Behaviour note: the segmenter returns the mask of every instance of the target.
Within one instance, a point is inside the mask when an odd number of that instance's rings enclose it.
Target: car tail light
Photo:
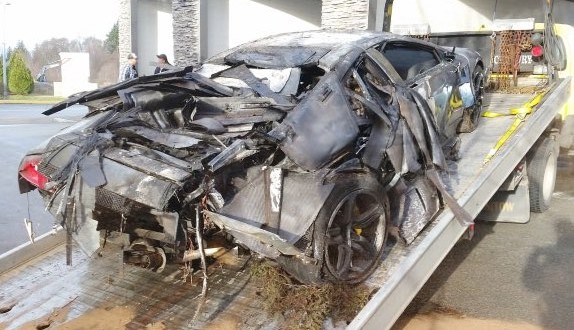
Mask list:
[[[544,52],[543,47],[541,45],[537,45],[532,47],[531,53],[533,57],[537,58],[542,56]]]
[[[40,162],[43,156],[39,155],[31,155],[33,156],[28,156],[23,159],[19,172],[22,177],[30,183],[40,189],[45,189],[46,183],[48,182],[48,178],[42,174],[37,170],[37,166]]]

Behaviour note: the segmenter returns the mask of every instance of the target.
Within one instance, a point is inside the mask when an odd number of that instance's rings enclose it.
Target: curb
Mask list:
[[[34,243],[28,242],[17,247],[0,255],[0,276],[10,270],[19,266],[57,247],[65,242],[65,233],[60,227],[56,233],[50,232],[42,235],[37,238]]]

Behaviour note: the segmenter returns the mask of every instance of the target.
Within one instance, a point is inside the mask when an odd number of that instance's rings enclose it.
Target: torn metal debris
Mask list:
[[[447,203],[461,221],[473,221],[449,194],[437,173],[446,170],[446,158],[456,160],[461,122],[480,113],[481,88],[468,88],[470,72],[482,70],[479,54],[459,48],[455,54],[426,42],[386,33],[357,32],[353,33],[317,31],[280,35],[240,46],[213,58],[196,69],[186,68],[155,76],[142,77],[90,92],[80,93],[44,112],[49,115],[78,102],[91,110],[85,118],[27,154],[20,167],[19,180],[21,193],[38,188],[51,212],[89,255],[100,247],[99,231],[123,233],[130,241],[124,252],[124,262],[160,272],[168,262],[187,262],[200,258],[203,265],[227,241],[279,262],[290,273],[302,282],[330,281],[356,283],[366,279],[379,264],[390,228],[408,245]]]

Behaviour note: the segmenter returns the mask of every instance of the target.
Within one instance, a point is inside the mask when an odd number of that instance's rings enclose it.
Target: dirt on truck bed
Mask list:
[[[319,285],[306,285],[298,283],[276,264],[245,254],[234,249],[220,253],[208,268],[209,285],[206,297],[202,296],[202,272],[189,273],[193,265],[169,265],[161,274],[131,265],[122,264],[122,250],[118,244],[108,245],[101,256],[89,259],[77,247],[73,253],[74,266],[66,266],[62,259],[66,252],[64,244],[29,262],[1,275],[0,296],[0,329],[113,329],[308,329],[333,328],[333,323],[344,328],[367,302],[373,289],[362,285],[327,284]]]
[[[166,268],[160,275],[134,266],[123,266],[121,260],[121,250],[111,245],[105,249],[103,257],[88,259],[79,249],[74,250],[74,266],[65,266],[65,249],[63,245],[45,255],[1,276],[0,295],[0,305],[5,311],[0,317],[0,329],[43,329],[57,325],[59,329],[76,329],[80,325],[95,329],[164,329],[227,328],[258,329],[264,327],[274,328],[273,321],[264,312],[264,303],[257,295],[258,289],[253,281],[249,281],[251,275],[246,266],[249,256],[233,256],[231,251],[209,268],[209,291],[206,299],[201,298],[201,277],[195,275],[186,277],[182,268],[175,266]]]

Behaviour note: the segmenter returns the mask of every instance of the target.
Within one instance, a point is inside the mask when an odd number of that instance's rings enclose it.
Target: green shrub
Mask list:
[[[11,93],[21,95],[25,95],[29,94],[33,91],[34,85],[34,81],[32,77],[31,72],[27,67],[24,61],[23,56],[20,51],[14,51],[11,56],[10,61],[8,67],[8,88]]]

